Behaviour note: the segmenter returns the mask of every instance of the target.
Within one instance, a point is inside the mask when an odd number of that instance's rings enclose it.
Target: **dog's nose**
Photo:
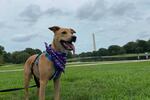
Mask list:
[[[76,42],[77,37],[76,36],[72,36],[72,40],[71,38],[72,42]]]

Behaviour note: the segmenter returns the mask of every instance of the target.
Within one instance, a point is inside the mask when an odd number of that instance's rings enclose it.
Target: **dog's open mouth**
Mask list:
[[[61,40],[60,42],[63,47],[67,50],[75,52],[75,48],[72,42],[71,41],[67,41]]]

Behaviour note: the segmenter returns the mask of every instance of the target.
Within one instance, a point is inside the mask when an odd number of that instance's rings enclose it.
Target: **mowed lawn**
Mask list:
[[[61,82],[61,100],[150,100],[150,62],[146,61],[144,62],[139,62],[111,64],[102,64],[86,66],[81,64],[81,66],[71,67],[66,68],[66,72],[62,75]],[[22,70],[17,72],[0,72],[0,89],[23,87],[23,74]],[[24,100],[24,92],[22,89],[21,91],[17,91],[5,93],[0,93],[0,100]],[[51,81],[50,80],[46,89],[46,100],[53,100],[53,82]],[[5,70],[9,70],[20,69],[24,66],[22,65],[11,65],[7,66],[0,66],[0,71]],[[36,94],[36,88],[32,88],[31,90],[30,88],[30,100],[38,100],[38,96]],[[31,85],[35,84],[32,80]],[[67,65],[70,66],[72,65]]]

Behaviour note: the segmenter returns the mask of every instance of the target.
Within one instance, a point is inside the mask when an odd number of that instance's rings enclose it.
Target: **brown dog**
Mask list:
[[[39,100],[45,100],[45,89],[48,81],[53,74],[55,70],[53,62],[47,59],[44,53],[43,53],[39,56],[38,65],[34,64],[35,60],[37,57],[37,55],[34,55],[28,58],[25,64],[24,69],[24,76],[25,94],[25,100],[27,100],[29,99],[28,88],[30,80],[32,76],[33,73],[35,78],[39,79],[39,86],[38,88]],[[76,41],[76,36],[74,36],[75,31],[73,29],[69,28],[63,28],[56,26],[52,26],[54,27],[50,27],[49,29],[54,32],[54,38],[52,43],[51,46],[55,51],[67,53],[66,52],[73,50],[74,53],[74,45],[71,43]],[[59,77],[53,80],[54,82],[54,94],[55,94],[54,98],[55,100],[59,100],[60,98],[60,77],[62,75],[59,75]]]

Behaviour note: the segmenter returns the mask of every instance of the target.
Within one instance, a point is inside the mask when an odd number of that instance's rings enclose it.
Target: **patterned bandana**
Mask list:
[[[66,61],[66,57],[67,59],[66,55],[67,57],[66,53],[58,52],[51,48],[51,45],[49,45],[46,43],[45,42],[46,52],[46,56],[48,59],[54,63],[55,71],[55,72],[51,78],[50,79],[54,78],[53,79],[57,78],[60,74],[62,72],[64,72]]]

